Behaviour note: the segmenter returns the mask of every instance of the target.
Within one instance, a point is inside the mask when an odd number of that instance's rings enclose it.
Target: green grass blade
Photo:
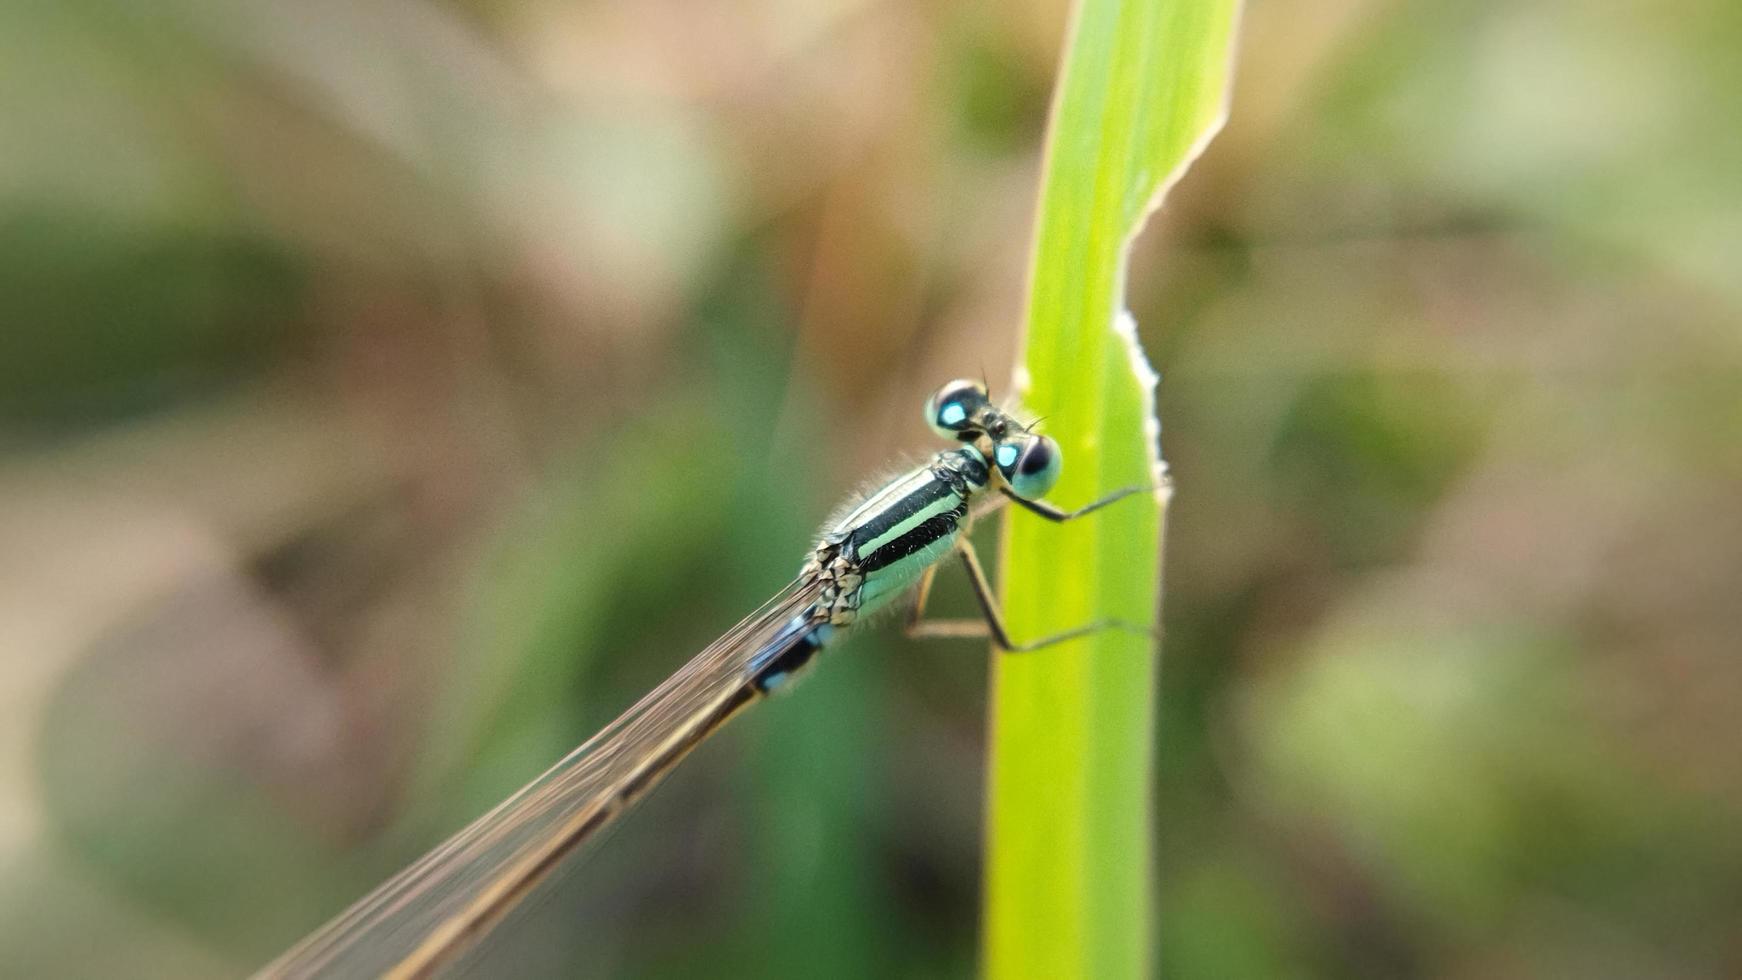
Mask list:
[[[1163,471],[1154,427],[1153,378],[1122,309],[1127,246],[1165,190],[1223,121],[1236,0],[1083,0],[1076,13],[1052,113],[1038,222],[1021,384],[1024,405],[1064,447],[1064,475],[1051,500],[1072,508],[1120,487],[1156,482]],[[992,978],[1137,977],[1149,975],[1153,916],[1150,873],[1154,644],[1140,636],[1108,632],[1033,654],[1000,656],[994,674],[984,968]],[[1064,527],[1016,513],[1005,524],[1002,577],[1005,607],[1014,637],[1033,638],[1106,617],[1153,624],[1158,613],[1163,492],[1152,503],[1141,496]]]

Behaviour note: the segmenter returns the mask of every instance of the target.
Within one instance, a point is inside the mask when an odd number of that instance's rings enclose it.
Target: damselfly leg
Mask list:
[[[1125,487],[1073,511],[1065,511],[1044,500],[1033,500],[1024,498],[1014,493],[1007,487],[1000,487],[1000,492],[1008,499],[1029,512],[1055,523],[1064,523],[1084,516],[1125,498],[1143,492],[1154,492],[1161,488],[1155,485]]]
[[[914,638],[989,639],[1003,651],[1013,653],[1033,652],[1111,628],[1153,638],[1155,632],[1145,627],[1114,618],[1105,618],[1019,644],[1011,638],[993,588],[966,533],[955,542],[955,549],[966,573],[982,615],[977,619],[927,620],[923,618],[937,566],[928,567],[919,580],[915,599],[904,625],[904,634]],[[1055,523],[1063,523],[1091,513],[1120,500],[1156,488],[1137,486],[1122,489],[1075,510],[1065,511],[1043,500],[1029,500],[1000,487],[1005,497],[1037,515]]]

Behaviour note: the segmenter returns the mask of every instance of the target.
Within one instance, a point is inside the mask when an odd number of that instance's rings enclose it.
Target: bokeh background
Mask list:
[[[1010,374],[1044,115],[1067,10],[1056,2],[263,2],[68,3],[0,6],[0,960],[15,977],[224,977],[245,973],[559,756],[785,581],[834,499],[903,456],[931,450],[918,403],[946,377]],[[1131,302],[1162,380],[1163,442],[1178,483],[1167,556],[1157,809],[1160,961],[1170,977],[1722,977],[1742,965],[1742,58],[1742,7],[1729,0],[1254,0],[1247,9],[1231,121],[1137,250]],[[974,644],[911,644],[885,631],[838,649],[800,688],[739,720],[485,951],[484,975],[962,977],[975,966],[986,652]]]

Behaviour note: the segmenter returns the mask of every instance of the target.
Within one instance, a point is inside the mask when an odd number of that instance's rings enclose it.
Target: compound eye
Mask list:
[[[1001,443],[994,450],[994,461],[1005,480],[1016,495],[1025,499],[1036,499],[1045,495],[1056,484],[1062,470],[1062,455],[1056,442],[1048,437],[1025,433],[1017,439]]]
[[[981,417],[990,404],[987,391],[979,381],[957,380],[946,384],[936,391],[928,401],[925,412],[927,423],[934,431],[945,438],[971,442],[983,431]]]

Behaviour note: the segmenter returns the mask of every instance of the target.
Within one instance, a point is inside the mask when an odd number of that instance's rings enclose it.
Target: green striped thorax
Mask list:
[[[1058,482],[1062,461],[1058,445],[1048,437],[1036,434],[993,405],[983,383],[959,379],[940,387],[926,403],[926,422],[941,436],[963,443],[878,488],[823,531],[805,567],[805,574],[816,576],[822,584],[818,607],[833,625],[845,626],[887,604],[917,582],[921,575],[954,547],[969,518],[971,504],[989,489],[997,488],[1024,499],[1039,499]]]

